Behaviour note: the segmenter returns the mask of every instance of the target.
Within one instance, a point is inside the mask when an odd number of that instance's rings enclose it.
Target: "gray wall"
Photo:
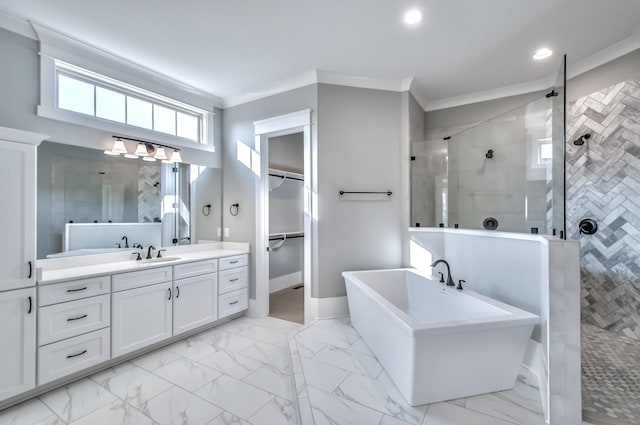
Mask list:
[[[320,84],[318,94],[318,196],[319,200],[318,239],[319,286],[313,296],[330,297],[345,295],[344,282],[340,272],[350,270],[395,267],[401,264],[403,224],[405,220],[402,214],[402,197],[400,133],[401,129],[400,93]],[[393,196],[378,195],[372,196],[347,195],[340,197],[338,193],[340,189],[348,191],[393,191]]]
[[[111,147],[112,139],[112,133],[36,116],[36,108],[39,103],[39,68],[38,43],[33,40],[0,28],[0,57],[4,58],[0,71],[0,92],[3,96],[0,100],[0,126],[26,130],[45,134],[50,136],[48,140],[60,143],[96,148],[103,150]],[[186,162],[216,167],[221,167],[221,152],[209,153],[186,148],[181,151]],[[214,144],[219,145],[221,133],[221,117],[220,110],[215,110],[214,121]]]
[[[303,133],[296,133],[288,135],[270,138],[269,143],[269,166],[273,168],[304,174],[304,154]]]
[[[312,109],[312,138],[316,138],[315,131],[318,89],[317,84],[300,88],[226,109],[222,112],[223,144],[223,220],[224,226],[229,228],[229,237],[224,239],[230,241],[247,242],[251,244],[253,255],[256,244],[256,209],[255,201],[257,177],[252,172],[236,159],[236,141],[239,140],[254,149],[254,121],[260,120],[305,109]],[[250,290],[251,298],[255,298],[255,256],[252,256],[250,268]],[[234,203],[239,203],[239,211],[236,217],[230,214],[229,207]]]
[[[195,182],[195,191],[196,207],[192,212],[196,227],[195,232],[192,236],[199,240],[218,241],[222,238],[216,234],[221,225],[223,211],[222,196],[222,170],[219,168],[212,168],[208,167],[200,173]],[[207,217],[203,211],[203,206],[207,204],[211,205],[210,213]]]

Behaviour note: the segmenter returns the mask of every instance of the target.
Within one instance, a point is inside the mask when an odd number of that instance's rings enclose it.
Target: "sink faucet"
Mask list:
[[[436,267],[439,263],[444,263],[447,269],[447,272],[448,276],[446,281],[446,285],[449,286],[455,286],[455,284],[451,276],[451,273],[449,264],[444,259],[440,259],[431,264],[431,267]]]
[[[148,252],[146,258],[146,259],[150,259],[152,258],[151,254],[151,250],[155,249],[156,248],[152,245],[151,244],[148,248]]]
[[[124,236],[120,239],[125,241],[125,248],[129,248],[128,241],[128,239],[126,235]]]

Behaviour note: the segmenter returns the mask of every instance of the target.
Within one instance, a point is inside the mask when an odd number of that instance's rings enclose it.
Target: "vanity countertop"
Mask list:
[[[124,261],[117,261],[104,263],[45,270],[41,270],[41,276],[38,276],[37,285],[44,285],[66,281],[122,273],[160,267],[170,266],[192,262],[238,255],[248,254],[250,250],[238,249],[213,249],[190,252],[178,252],[165,255],[166,258],[178,257],[175,261],[151,262],[137,261],[133,259]]]

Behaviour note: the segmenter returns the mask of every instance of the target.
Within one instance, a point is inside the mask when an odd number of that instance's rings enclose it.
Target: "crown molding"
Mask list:
[[[10,15],[0,12],[0,28],[2,28],[33,40],[38,40],[37,34],[27,19]]]
[[[605,64],[619,58],[640,48],[640,27],[638,27],[631,36],[612,45],[588,57],[577,62],[567,69],[567,79],[573,78]]]
[[[317,70],[312,70],[277,81],[271,84],[267,87],[263,89],[236,96],[230,96],[222,98],[222,108],[228,108],[236,106],[289,91],[295,89],[318,83]]]

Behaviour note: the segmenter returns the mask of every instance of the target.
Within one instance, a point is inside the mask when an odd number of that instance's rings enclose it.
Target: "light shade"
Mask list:
[[[146,146],[144,144],[140,143],[137,147],[135,153],[136,156],[142,157],[146,157],[150,154],[148,154]]]
[[[179,151],[174,151],[172,154],[171,158],[171,162],[178,163],[184,162],[183,161],[181,155]]]
[[[111,152],[120,154],[124,154],[128,153],[128,152],[122,140],[115,140],[113,146],[111,150]]]
[[[168,159],[168,158],[163,147],[157,147],[154,156],[154,158],[160,160],[164,160]]]
[[[153,162],[157,160],[155,158],[150,156],[146,156],[146,157],[141,158],[145,161]]]
[[[105,150],[104,153],[105,154],[107,155],[118,156],[120,155],[120,153],[112,151]]]
[[[138,157],[138,156],[134,154],[127,153],[125,154],[124,155],[125,158],[133,159],[137,159]]]

